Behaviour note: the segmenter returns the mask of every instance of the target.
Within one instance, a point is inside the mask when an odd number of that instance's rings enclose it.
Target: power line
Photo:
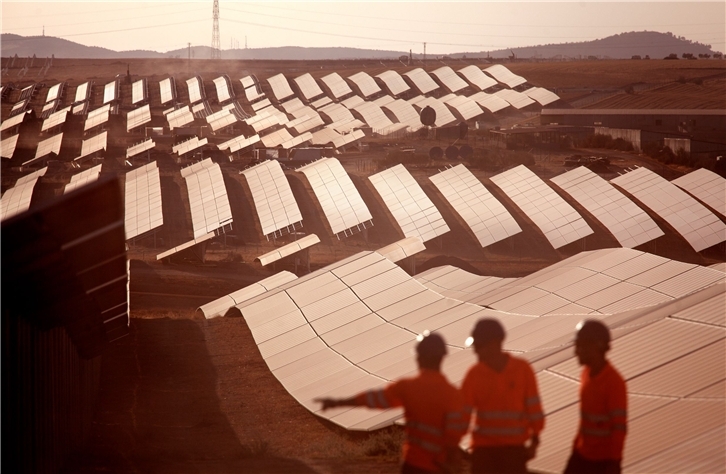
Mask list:
[[[131,31],[156,28],[168,26],[174,26],[208,21],[208,19],[196,19],[198,20],[193,20],[182,22],[152,25],[150,26],[134,27],[112,30],[107,30],[94,32],[78,33],[71,34],[59,36],[58,37],[62,38],[80,36],[85,36],[97,34],[101,34]]]

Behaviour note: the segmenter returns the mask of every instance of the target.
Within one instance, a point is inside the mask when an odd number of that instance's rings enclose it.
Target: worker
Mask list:
[[[505,338],[504,329],[497,319],[485,318],[478,321],[465,345],[474,347],[479,362],[469,369],[462,386],[465,408],[473,412],[475,422],[472,432],[472,473],[527,473],[526,462],[535,457],[539,441],[539,435],[545,424],[535,374],[527,361],[503,352],[502,345]]]
[[[367,391],[346,399],[321,398],[315,401],[321,402],[323,410],[344,406],[365,406],[371,408],[385,409],[402,406],[404,410],[406,439],[403,445],[401,472],[405,474],[448,472],[456,456],[459,441],[467,429],[460,392],[452,385],[440,371],[441,363],[447,352],[445,341],[440,335],[426,331],[417,337],[416,356],[419,372],[417,376],[396,381],[381,389]]]
[[[575,353],[580,364],[584,366],[581,376],[580,393],[580,424],[571,455],[565,470],[565,474],[619,474],[627,429],[627,391],[624,379],[605,357],[610,348],[610,331],[602,322],[590,319],[578,323],[575,344]]]

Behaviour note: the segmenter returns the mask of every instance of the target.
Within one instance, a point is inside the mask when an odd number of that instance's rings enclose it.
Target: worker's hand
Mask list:
[[[526,448],[526,458],[528,461],[535,458],[536,456],[537,449],[539,445],[539,439],[537,436],[533,436],[530,441],[529,445]]]
[[[316,402],[321,403],[322,403],[322,410],[325,411],[330,408],[334,408],[338,406],[337,400],[332,398],[317,398],[313,400]]]

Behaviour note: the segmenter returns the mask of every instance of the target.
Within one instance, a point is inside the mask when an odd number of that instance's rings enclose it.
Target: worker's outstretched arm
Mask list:
[[[327,398],[318,398],[314,399],[314,401],[322,404],[322,410],[324,411],[330,408],[334,408],[344,406],[359,406],[359,403],[357,401],[357,397],[352,397],[343,399]]]

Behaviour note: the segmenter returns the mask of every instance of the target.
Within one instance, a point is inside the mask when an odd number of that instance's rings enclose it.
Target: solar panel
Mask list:
[[[318,112],[329,119],[330,123],[334,122],[350,120],[351,121],[355,119],[352,113],[347,108],[340,104],[336,103],[331,103],[319,109]]]
[[[245,122],[254,129],[255,132],[259,133],[275,126],[287,123],[287,117],[272,106],[264,109],[254,116],[246,120]]]
[[[106,104],[115,100],[118,98],[117,95],[118,93],[117,88],[118,88],[116,79],[113,82],[107,83],[104,87],[104,91],[103,104]]]
[[[91,89],[91,81],[78,85],[75,92],[75,96],[74,103],[82,102],[88,99],[90,95]]]
[[[366,101],[362,98],[358,96],[355,95],[341,101],[340,104],[347,108],[352,110],[353,109],[358,106],[365,103]]]
[[[440,213],[414,178],[401,163],[391,168],[370,176],[369,179],[398,224],[405,237],[418,237],[424,242],[428,241],[445,233],[450,230]]]
[[[302,215],[296,202],[286,177],[279,162],[275,160],[268,160],[245,170],[241,172],[245,177],[249,186],[260,223],[263,235],[268,236],[289,227],[295,228],[295,224],[302,222]]]
[[[206,234],[187,242],[161,253],[157,255],[157,261],[168,257],[182,251],[193,247],[199,244],[210,240],[214,238],[216,233],[211,232]]]
[[[169,102],[173,101],[174,97],[172,86],[172,78],[167,78],[159,81],[160,93],[160,101],[162,105],[166,104]]]
[[[470,99],[475,101],[482,107],[488,110],[493,113],[506,108],[510,107],[510,103],[498,96],[481,91],[469,97]]]
[[[457,121],[456,117],[451,112],[444,103],[437,99],[430,97],[423,97],[419,96],[408,103],[412,103],[415,108],[422,110],[427,106],[433,108],[436,114],[435,126],[440,127],[452,124]]]
[[[383,72],[375,76],[378,78],[384,83],[386,87],[389,91],[394,97],[399,95],[411,89],[398,72],[390,70]]]
[[[513,74],[509,69],[504,66],[500,64],[497,64],[484,69],[484,72],[488,73],[493,77],[499,82],[505,84],[510,88],[513,88],[525,83],[526,79],[520,76]]]
[[[477,87],[481,92],[493,86],[497,85],[497,81],[487,75],[477,66],[473,65],[469,65],[457,71],[464,76],[469,83]]]
[[[544,88],[538,87],[533,87],[522,92],[523,93],[543,106],[553,103],[560,99],[556,94]]]
[[[544,182],[524,165],[521,165],[490,178],[492,182],[496,185],[535,223],[555,249],[559,248],[593,233],[593,231],[572,206],[567,203]]]
[[[342,166],[336,158],[323,158],[297,169],[306,176],[321,207],[333,234],[338,235],[368,222],[372,217],[365,203]]]
[[[225,142],[217,146],[220,150],[229,149],[229,152],[232,153],[243,149],[256,143],[260,142],[260,136],[255,134],[255,135],[248,137],[241,135]]]
[[[52,153],[59,156],[63,137],[63,133],[61,133],[46,139],[39,142],[37,147],[35,156],[33,159],[22,164],[25,165],[40,158],[44,157]]]
[[[127,159],[152,149],[155,147],[155,143],[152,138],[149,138],[140,143],[134,145],[128,148],[127,147],[126,156]]]
[[[49,88],[48,91],[45,102],[47,103],[55,100],[59,98],[60,91],[62,84],[60,83]]]
[[[342,132],[335,129],[330,125],[312,133],[311,144],[325,146],[331,145],[336,148],[341,148],[365,137],[365,133],[360,130],[354,130],[346,132]]]
[[[45,104],[41,110],[40,118],[46,118],[50,116],[56,109],[60,101],[56,100]]]
[[[726,216],[726,179],[707,169],[700,168],[670,182],[688,192],[723,216]]]
[[[133,129],[151,121],[150,105],[147,104],[131,111],[127,115],[127,132],[129,132]]]
[[[25,109],[29,102],[29,99],[24,99],[14,104],[11,108],[10,115],[14,115]]]
[[[530,98],[526,95],[522,93],[513,90],[507,89],[503,89],[493,94],[503,99],[511,105],[517,109],[521,109],[535,103],[535,101]]]
[[[220,76],[212,81],[214,82],[217,94],[218,102],[222,103],[232,98],[232,93],[230,89],[230,84],[228,83],[228,79],[224,76]]]
[[[189,167],[182,169],[182,175],[186,180],[191,211],[194,237],[198,238],[232,223],[232,215],[223,178],[220,167],[209,158],[204,160]]]
[[[223,109],[215,113],[206,117],[207,122],[209,123],[213,131],[217,131],[223,128],[233,124],[238,121],[236,116],[229,109]]]
[[[458,96],[451,94],[449,96],[443,97],[440,100],[444,102],[450,109],[455,110],[462,119],[466,121],[474,118],[484,113],[484,112],[481,108],[475,101],[464,96]]]
[[[135,81],[132,85],[132,105],[138,104],[143,101],[147,98],[146,89],[146,79],[142,79]]]
[[[13,216],[21,213],[29,209],[33,191],[38,179],[46,173],[48,168],[46,167],[22,177],[16,182],[15,186],[7,190],[2,196],[0,200],[0,221],[3,221]]]
[[[125,235],[126,240],[132,239],[149,231],[163,225],[163,216],[159,169],[155,161],[126,173],[125,185]]]
[[[52,114],[48,118],[44,120],[41,128],[41,132],[53,129],[55,127],[65,123],[66,118],[69,111],[70,111],[70,107],[67,107]],[[22,117],[18,122],[19,123],[23,121]],[[25,113],[21,116],[24,117]]]
[[[306,132],[300,135],[293,137],[287,129],[281,129],[265,135],[260,138],[264,146],[268,148],[282,147],[284,149],[288,149],[298,145],[300,145],[312,139],[312,135],[310,132]]]
[[[183,107],[165,114],[171,130],[178,127],[183,127],[194,121],[194,116],[190,110],[188,105]]]
[[[201,79],[197,76],[191,78],[186,81],[188,90],[190,104],[194,104],[204,99],[203,90],[203,85]]]
[[[551,179],[551,181],[568,193],[581,205],[604,225],[615,237],[622,247],[634,248],[665,234],[644,211],[604,179],[585,167],[579,167]]]
[[[294,79],[302,94],[305,99],[309,101],[323,94],[324,93],[310,73],[306,73]]]
[[[368,126],[372,128],[374,133],[386,136],[385,135],[396,132],[396,131],[406,129],[408,125],[402,124],[396,124],[389,119],[378,105],[371,102],[361,102],[352,109],[359,113]]]
[[[208,143],[208,139],[204,138],[200,140],[198,137],[194,136],[188,140],[184,141],[172,146],[172,151],[180,156],[182,156],[192,151],[202,147]]]
[[[378,85],[372,77],[368,73],[364,72],[359,72],[348,77],[357,87],[364,98],[367,98],[381,91],[380,87]]]
[[[101,171],[102,163],[93,167],[76,174],[72,176],[70,182],[64,186],[64,194],[68,193],[76,189],[86,185],[93,182],[97,181]]]
[[[376,250],[376,252],[385,257],[389,260],[394,263],[426,250],[424,243],[419,237],[407,237],[403,239]]]
[[[29,113],[21,113],[23,114],[16,115],[5,120],[0,125],[0,131],[3,131],[11,129],[16,126],[20,125],[24,121],[28,114]]]
[[[110,105],[107,104],[97,109],[89,112],[84,125],[84,132],[89,130],[97,126],[107,122],[109,118],[110,109]]]
[[[646,168],[638,168],[615,178],[610,181],[631,194],[647,207],[660,216],[685,238],[692,247],[698,252],[726,240],[726,226],[720,219],[692,197],[673,184]]]
[[[101,150],[106,150],[107,146],[107,131],[102,132],[102,133],[88,139],[82,141],[81,149],[81,153],[79,157],[78,157],[73,160],[79,160],[83,158]]]
[[[19,136],[19,134],[16,134],[4,139],[0,143],[0,157],[5,158],[11,159],[14,154]]]
[[[432,75],[436,76],[439,80],[450,92],[455,93],[469,86],[468,84],[456,74],[454,70],[448,66],[444,66],[431,72]]]
[[[291,281],[295,280],[297,276],[290,272],[286,271],[282,271],[271,276],[208,303],[199,307],[198,310],[202,312],[206,319],[210,319],[223,316],[234,306]]]
[[[255,259],[255,260],[260,262],[263,267],[277,261],[287,256],[291,255],[308,248],[320,242],[320,239],[314,234],[309,234],[296,241],[292,242],[260,256]]]
[[[456,212],[470,228],[483,248],[520,232],[521,228],[507,210],[464,165],[459,165],[445,170],[429,178]]]
[[[247,99],[250,103],[264,97],[265,95],[262,91],[258,81],[256,77],[252,76],[246,76],[240,79],[240,80],[244,88],[245,95]]]
[[[294,95],[294,94],[287,80],[284,75],[281,73],[267,79],[269,84],[272,89],[273,94],[278,101],[280,101],[290,97]]]
[[[322,77],[321,79],[326,85],[335,99],[340,99],[348,95],[354,93],[346,82],[336,71],[332,73]]]
[[[326,96],[324,96],[312,102],[311,105],[314,108],[319,108],[331,103],[332,101],[333,100]]]
[[[415,87],[419,90],[420,94],[426,94],[435,90],[439,88],[438,84],[421,68],[417,68],[402,74],[408,77],[413,83]]]

